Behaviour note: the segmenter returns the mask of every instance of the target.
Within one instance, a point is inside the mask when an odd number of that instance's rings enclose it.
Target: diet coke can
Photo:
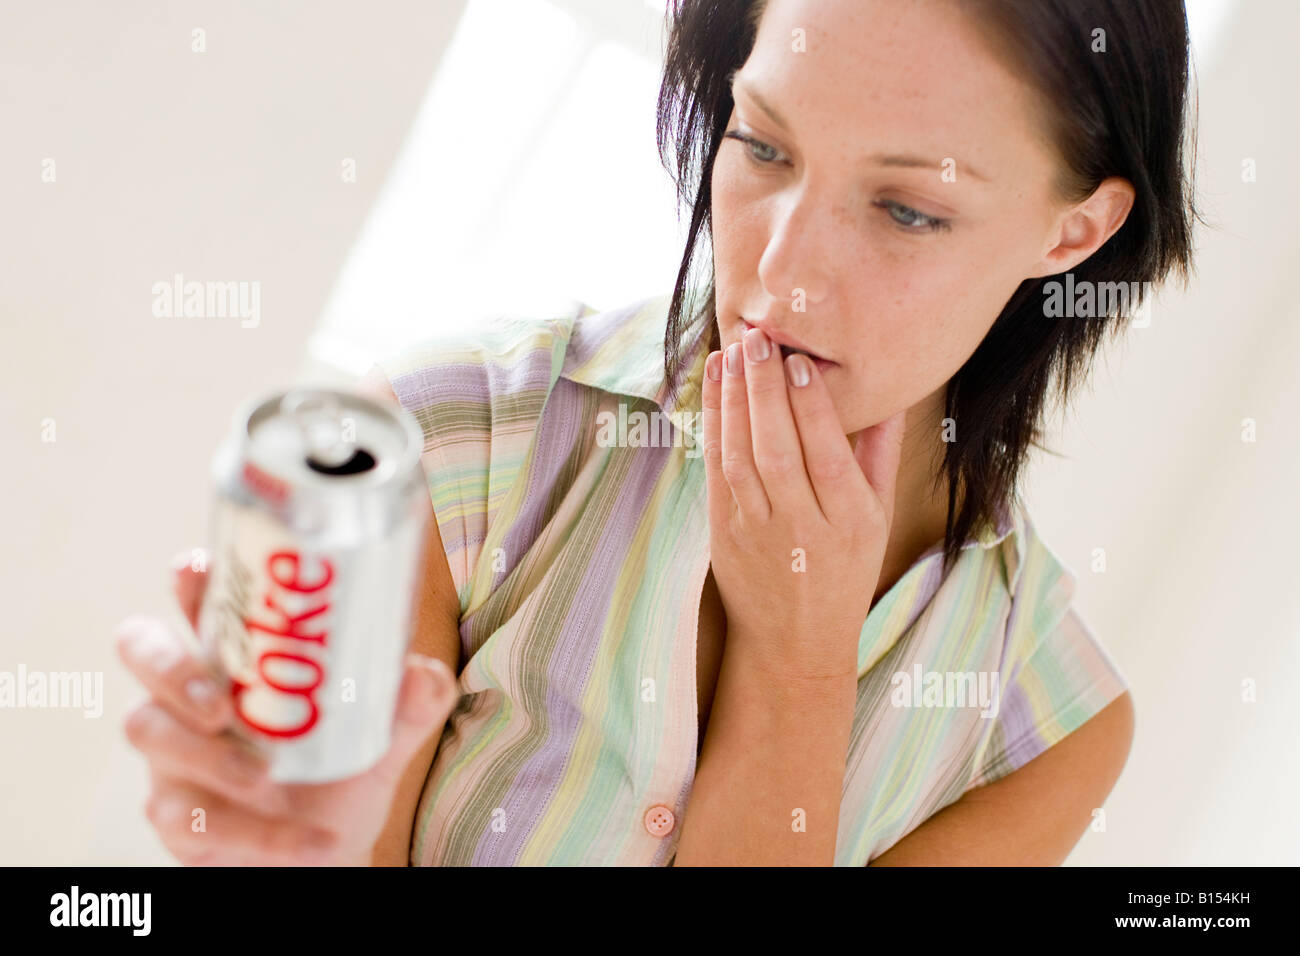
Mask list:
[[[217,678],[225,682],[237,716],[236,732],[266,754],[272,781],[320,784],[366,771],[386,753],[413,622],[417,570],[426,529],[419,497],[427,493],[420,460],[424,440],[419,425],[406,410],[347,392],[320,388],[297,388],[247,402],[235,414],[231,434],[214,455],[216,498],[212,522],[212,563],[197,626],[201,650]]]

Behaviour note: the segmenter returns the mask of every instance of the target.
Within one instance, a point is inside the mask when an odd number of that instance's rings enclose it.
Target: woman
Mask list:
[[[375,770],[335,785],[276,787],[254,766],[240,779],[223,769],[245,758],[229,737],[230,708],[219,698],[206,716],[185,697],[203,673],[162,624],[138,618],[122,629],[121,653],[155,698],[132,714],[127,731],[155,772],[148,812],[168,848],[186,862],[314,861],[437,864],[1059,864],[1101,807],[1128,755],[1134,712],[1122,677],[1070,605],[1074,578],[1037,536],[1014,491],[1055,376],[1062,400],[1072,394],[1107,330],[1118,331],[1151,284],[1190,267],[1191,196],[1183,152],[1188,43],[1179,0],[927,0],[907,5],[859,0],[674,2],[658,129],[692,213],[688,245],[673,293],[606,312],[502,322],[481,333],[425,339],[374,370],[362,388],[414,411],[425,431],[431,517],[419,621],[390,753]],[[192,616],[203,576],[181,571],[177,595]],[[707,283],[690,281],[705,226],[713,249]],[[206,834],[190,831],[190,807],[208,807]],[[1065,277],[1074,309],[1058,309]]]

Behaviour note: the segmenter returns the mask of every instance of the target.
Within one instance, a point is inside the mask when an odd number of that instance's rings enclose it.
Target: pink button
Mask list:
[[[665,836],[671,832],[675,824],[675,817],[672,811],[666,806],[662,804],[658,804],[649,808],[644,817],[644,824],[647,831],[652,835],[658,837]]]

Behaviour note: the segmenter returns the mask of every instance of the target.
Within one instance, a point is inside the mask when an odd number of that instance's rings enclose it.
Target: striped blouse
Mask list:
[[[425,337],[380,362],[396,395],[421,425],[426,440],[422,462],[460,606],[461,700],[449,718],[417,808],[410,860],[413,865],[671,865],[689,801],[697,757],[696,637],[700,597],[710,562],[704,462],[697,441],[707,328],[691,332],[677,401],[668,402],[662,355],[669,295],[602,312],[581,305],[556,318],[503,318],[477,328]],[[835,865],[865,865],[968,790],[1013,772],[1085,722],[1126,689],[1125,679],[1070,604],[1075,578],[1037,536],[1019,504],[966,543],[946,576],[938,541],[869,611],[859,645],[859,678],[837,835]]]

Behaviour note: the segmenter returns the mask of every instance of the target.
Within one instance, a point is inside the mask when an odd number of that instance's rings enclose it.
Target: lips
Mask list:
[[[800,353],[809,357],[821,371],[835,367],[836,363],[824,358],[809,350],[792,337],[782,333],[770,331],[764,327],[764,334],[779,347],[783,361],[789,354]],[[746,330],[759,327],[742,318],[742,322]]]

